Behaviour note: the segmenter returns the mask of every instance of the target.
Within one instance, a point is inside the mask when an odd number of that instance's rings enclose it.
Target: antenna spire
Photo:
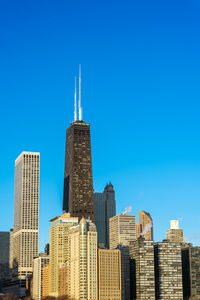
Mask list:
[[[77,109],[76,96],[76,75],[75,77],[75,87],[74,100],[74,121],[77,121]]]
[[[81,99],[81,65],[79,65],[79,120],[82,120],[82,114]]]

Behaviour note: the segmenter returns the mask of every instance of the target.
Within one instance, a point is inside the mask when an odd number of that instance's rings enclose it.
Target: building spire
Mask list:
[[[76,96],[76,75],[75,77],[75,87],[74,100],[74,121],[77,121],[77,109]]]
[[[79,65],[79,120],[82,120],[82,114],[81,99],[81,65]]]

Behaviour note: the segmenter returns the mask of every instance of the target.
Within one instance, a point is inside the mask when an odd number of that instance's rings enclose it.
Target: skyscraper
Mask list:
[[[154,246],[153,241],[145,240],[144,237],[140,237],[138,240],[130,242],[130,253],[131,275],[131,299],[144,300],[144,299],[155,300],[155,283],[154,260]]]
[[[98,277],[99,295],[98,299],[101,300],[111,300],[109,299],[121,300],[121,254],[120,250],[116,249],[115,250],[107,249],[98,249]]]
[[[38,239],[39,217],[39,193],[40,171],[40,154],[35,152],[22,152],[15,162],[15,183],[14,206],[14,232],[12,233],[13,243],[13,266],[17,272],[18,278],[25,279],[27,275],[32,273],[32,266],[33,258],[38,255]]]
[[[98,244],[104,244],[105,247],[109,248],[109,219],[114,216],[116,215],[116,207],[115,192],[113,186],[110,181],[110,183],[105,186],[103,193],[94,193],[94,203],[95,219],[95,223],[97,228]]]
[[[130,241],[136,240],[136,231],[135,216],[131,215],[121,214],[110,218],[109,224],[110,243],[110,249],[120,249],[121,251],[121,280],[122,300],[126,299],[127,300],[131,299],[130,298],[130,272],[129,253],[129,249]]]
[[[56,217],[50,221],[52,225],[50,229],[50,246],[49,244],[50,250],[50,269],[49,267],[50,278],[49,287],[51,296],[58,297],[59,295],[59,265],[65,262],[68,262],[69,258],[69,231],[70,227],[71,227],[78,224],[78,218],[76,217],[71,217],[69,213],[64,213],[62,216]]]
[[[170,229],[166,231],[167,236],[167,240],[168,240],[172,242],[182,243],[183,241],[183,229],[180,229],[179,226],[179,221],[177,220],[171,220],[170,223]]]
[[[137,238],[141,237],[140,236],[140,235],[144,236],[146,240],[153,240],[153,221],[150,214],[147,212],[142,210],[140,211],[139,212],[139,224],[136,225],[137,234]]]
[[[9,274],[9,257],[10,239],[10,232],[2,232],[1,230],[0,235],[0,282],[5,279],[8,278]]]
[[[97,263],[97,235],[96,228],[95,224],[90,221],[88,221],[84,218],[82,218],[78,226],[71,227],[69,233],[69,286],[67,289],[69,292],[69,298],[77,300],[81,299],[90,300],[98,300]]]
[[[163,240],[163,242],[155,243],[154,247],[155,269],[155,281],[156,295],[156,299],[169,300],[167,299],[174,300],[183,300],[182,272],[181,249],[181,245],[177,243],[172,243],[167,240]]]
[[[79,218],[79,221],[82,217],[91,218],[94,222],[94,209],[93,188],[92,165],[91,152],[90,129],[90,124],[86,123],[82,120],[81,95],[81,78],[79,75],[79,120],[77,120],[76,109],[76,86],[75,89],[75,108],[74,121],[67,130],[66,137],[65,165],[64,180],[63,210],[63,211],[68,212],[73,216]]]
[[[49,256],[48,256],[44,253],[40,253],[39,256],[34,258],[33,263],[33,299],[36,300],[41,300],[43,295],[43,268],[49,264]]]

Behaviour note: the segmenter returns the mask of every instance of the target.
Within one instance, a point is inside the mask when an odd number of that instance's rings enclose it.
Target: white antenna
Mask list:
[[[77,121],[77,110],[76,97],[76,75],[75,77],[75,88],[74,101],[74,121]]]
[[[79,120],[82,120],[82,114],[81,99],[81,65],[79,65]]]

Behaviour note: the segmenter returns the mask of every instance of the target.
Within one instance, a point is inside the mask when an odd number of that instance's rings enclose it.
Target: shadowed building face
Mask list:
[[[70,212],[71,216],[82,218],[82,217],[86,218],[90,217],[94,222],[94,209],[93,188],[92,167],[91,152],[90,129],[90,124],[86,123],[82,121],[74,121],[67,130],[66,141],[65,164],[64,186],[63,211]]]

